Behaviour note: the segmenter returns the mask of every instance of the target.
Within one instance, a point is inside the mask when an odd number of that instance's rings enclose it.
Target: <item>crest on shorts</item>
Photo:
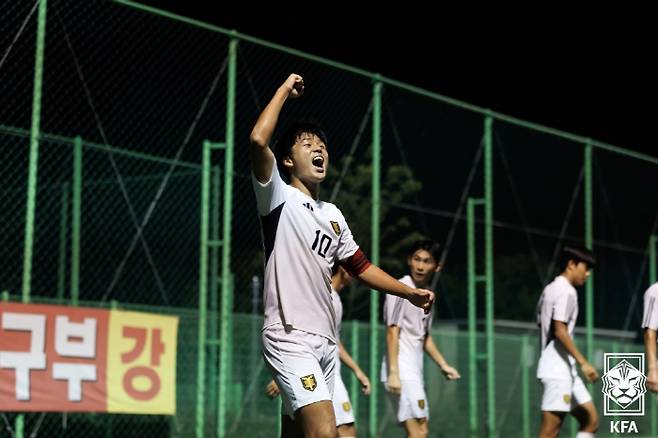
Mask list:
[[[343,402],[342,405],[342,407],[345,412],[349,412],[351,410],[351,406],[349,402]]]
[[[423,399],[419,400],[418,401],[418,405],[420,409],[424,409],[425,407],[425,400]]]
[[[564,394],[563,396],[563,400],[565,404],[569,404],[571,401],[571,396],[568,394]]]
[[[315,391],[314,390],[317,386],[317,382],[315,377],[314,374],[309,374],[311,375],[304,376],[300,379],[302,383],[304,389],[311,391]]]
[[[334,221],[330,221],[330,223],[332,227],[333,230],[337,236],[340,236],[341,232],[340,226],[339,226],[338,222]]]

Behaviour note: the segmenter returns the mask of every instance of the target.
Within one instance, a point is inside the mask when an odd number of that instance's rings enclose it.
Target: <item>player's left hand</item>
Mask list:
[[[361,384],[362,388],[361,389],[363,394],[365,395],[369,395],[371,391],[371,384],[367,376],[362,372],[358,372],[354,374]]]
[[[275,381],[276,380],[271,380],[266,387],[266,391],[265,392],[267,396],[271,399],[275,398],[280,394],[280,390]]]
[[[647,380],[646,384],[647,388],[648,389],[653,392],[658,392],[658,368],[653,367],[655,368],[650,368],[647,376]]]
[[[401,383],[398,372],[389,372],[388,380],[385,386],[386,390],[392,394],[397,395],[401,395]]]
[[[454,367],[447,365],[445,365],[445,366],[441,368],[442,373],[447,380],[456,380],[461,378],[461,376],[458,371]]]
[[[596,381],[599,377],[599,375],[595,367],[588,362],[586,362],[581,365],[581,370],[589,383],[592,383]]]
[[[412,294],[408,298],[409,301],[416,306],[422,308],[426,315],[430,311],[434,301],[435,297],[434,292],[424,289],[413,289]]]

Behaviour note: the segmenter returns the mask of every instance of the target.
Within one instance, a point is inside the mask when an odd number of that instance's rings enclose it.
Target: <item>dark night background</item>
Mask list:
[[[360,68],[480,106],[520,118],[652,155],[658,155],[654,129],[655,110],[651,110],[658,97],[656,81],[658,69],[652,55],[655,51],[656,29],[644,20],[642,10],[631,12],[600,10],[594,13],[580,15],[574,11],[497,11],[500,15],[483,18],[474,15],[442,9],[429,12],[426,7],[415,9],[410,6],[396,11],[378,10],[375,18],[338,5],[334,8],[293,8],[292,12],[271,8],[221,8],[197,1],[145,0],[143,3]]]
[[[573,11],[497,11],[496,15],[460,13],[439,8],[436,12],[410,5],[390,11],[380,10],[371,16],[335,5],[318,8],[291,5],[291,11],[272,8],[214,8],[202,3],[148,0],[144,3],[369,71],[495,111],[654,156],[658,155],[655,137],[652,104],[658,97],[655,79],[658,69],[650,56],[656,37],[654,28],[645,23],[641,12],[603,11],[582,16]],[[656,172],[636,169],[635,164],[611,154],[598,154],[594,218],[596,238],[610,243],[625,242],[642,249],[655,215]],[[560,226],[583,152],[568,152],[540,139],[500,126],[498,141],[544,149],[540,156],[518,149],[508,151],[520,198],[530,224],[556,232]],[[541,285],[533,275],[527,243],[521,233],[508,233],[496,230],[496,317],[529,320]],[[633,327],[641,311],[636,300],[631,320],[604,310],[611,307],[626,308],[631,298],[631,286],[640,276],[641,254],[629,254],[599,247],[597,251],[604,266],[614,266],[614,270],[598,271],[596,307],[597,325],[608,327]],[[443,151],[411,165],[418,179],[425,183],[419,197],[421,206],[451,205],[453,212],[463,179],[456,167],[422,173],[427,163],[438,163],[446,159]],[[440,306],[440,317],[459,317],[464,307],[462,248],[453,250],[453,260],[440,288],[448,293]],[[521,224],[511,195],[504,196],[503,168],[497,167],[496,219]],[[421,229],[425,217],[405,211],[401,216],[408,216],[420,231],[445,238],[449,226],[430,217],[428,229]],[[582,198],[578,198],[574,222],[567,233],[582,239]],[[547,263],[554,241],[535,237],[540,263]],[[550,168],[560,168],[564,176],[554,187],[536,182],[552,179]],[[440,187],[453,186],[449,194],[441,190],[441,202],[428,187],[434,184]],[[467,133],[479,128],[466,124],[458,128]],[[442,134],[454,139],[461,136],[456,131]],[[453,148],[453,162],[457,162],[459,153]],[[459,233],[455,247],[463,247]],[[442,174],[460,175],[441,179]],[[468,161],[466,154],[459,159]]]

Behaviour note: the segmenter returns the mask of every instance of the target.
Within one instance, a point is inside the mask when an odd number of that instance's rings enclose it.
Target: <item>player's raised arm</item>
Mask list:
[[[274,162],[274,155],[269,146],[270,141],[275,129],[279,115],[284,104],[287,99],[300,97],[302,95],[304,88],[303,78],[299,75],[295,74],[291,74],[281,86],[277,90],[268,104],[261,113],[250,135],[251,153],[252,170],[257,180],[262,183],[266,183],[270,179],[272,167]]]

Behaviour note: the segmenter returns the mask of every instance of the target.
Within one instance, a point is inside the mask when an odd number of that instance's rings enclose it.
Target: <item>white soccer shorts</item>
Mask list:
[[[592,399],[585,385],[580,377],[577,376],[571,379],[541,379],[543,387],[543,392],[541,408],[542,411],[569,412],[576,407],[591,401]]]
[[[335,378],[333,400],[332,398],[336,419],[336,426],[354,423],[355,422],[352,404],[351,404],[347,390],[340,375],[336,374]]]
[[[282,396],[284,411],[287,415],[294,419],[294,413],[300,408],[315,402],[325,400],[332,401],[334,382],[335,361],[337,357],[337,345],[326,337],[294,329],[286,329],[281,325],[277,324],[265,328],[262,333],[263,353],[264,358],[281,392]]]
[[[409,419],[417,419],[424,418],[429,419],[429,408],[423,382],[419,381],[403,380],[401,383],[401,395],[396,395],[386,391],[393,404],[393,408],[397,415],[398,422],[401,423]]]

